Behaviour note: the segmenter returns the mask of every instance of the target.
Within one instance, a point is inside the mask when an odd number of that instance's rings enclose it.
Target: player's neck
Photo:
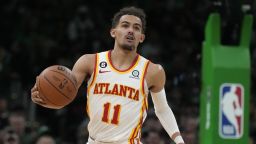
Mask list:
[[[136,58],[138,54],[137,54],[135,50],[131,51],[120,49],[115,48],[110,52],[111,58],[111,60],[114,66],[119,69],[121,70],[126,69],[132,65],[132,64]]]

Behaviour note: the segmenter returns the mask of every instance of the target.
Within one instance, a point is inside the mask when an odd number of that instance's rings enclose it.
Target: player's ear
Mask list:
[[[111,37],[115,38],[115,29],[111,28],[110,33]]]
[[[138,42],[142,43],[145,39],[145,34],[141,34],[140,41]]]

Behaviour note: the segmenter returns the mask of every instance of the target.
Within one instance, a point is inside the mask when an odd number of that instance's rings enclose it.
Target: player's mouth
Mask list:
[[[134,36],[130,35],[127,35],[126,38],[128,41],[134,41],[135,37],[134,39]]]

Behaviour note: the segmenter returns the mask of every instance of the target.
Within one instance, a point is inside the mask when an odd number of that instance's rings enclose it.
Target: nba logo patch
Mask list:
[[[243,114],[244,108],[244,89],[242,85],[240,84],[236,84],[226,83],[221,85],[220,90],[219,112],[219,134],[222,138],[229,139],[237,139],[242,137],[243,135],[243,123],[244,112]]]

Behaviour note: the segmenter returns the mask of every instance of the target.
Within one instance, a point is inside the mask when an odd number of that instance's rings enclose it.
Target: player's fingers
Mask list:
[[[39,91],[33,91],[31,94],[32,98],[36,98],[39,97]]]
[[[37,104],[41,105],[45,105],[46,103],[40,98],[33,98],[32,101]]]
[[[43,101],[41,97],[40,96],[38,91],[35,91],[31,93],[31,97],[32,101],[36,100],[37,101]]]
[[[45,105],[47,104],[43,101],[39,101],[38,104],[41,105]]]
[[[32,97],[32,101],[36,103],[39,102],[41,102],[43,100],[39,97]]]
[[[44,100],[41,98],[38,91],[34,92],[33,91],[31,98],[34,103],[41,104],[45,104]]]

